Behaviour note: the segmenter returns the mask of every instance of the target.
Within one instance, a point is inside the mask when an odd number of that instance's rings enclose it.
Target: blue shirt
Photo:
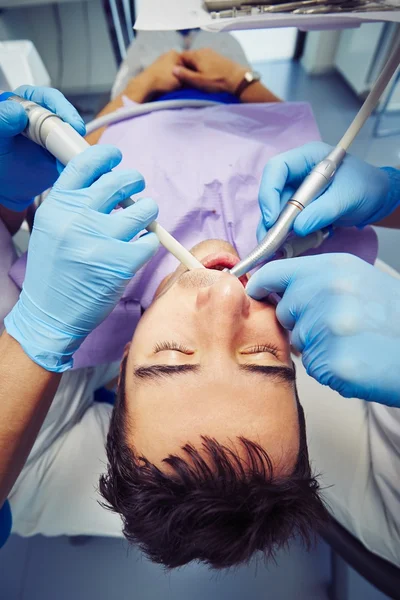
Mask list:
[[[160,96],[154,100],[162,101],[182,99],[191,100],[207,100],[217,102],[224,104],[239,104],[240,100],[234,95],[227,92],[211,93],[191,88],[183,88],[160,95]]]
[[[0,510],[0,548],[5,544],[11,532],[12,524],[12,518],[10,506],[8,501],[6,501]]]

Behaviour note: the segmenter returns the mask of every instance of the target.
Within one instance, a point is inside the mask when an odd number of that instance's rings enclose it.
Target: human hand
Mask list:
[[[126,209],[110,214],[117,204],[127,197],[144,189],[144,178],[134,170],[121,170],[110,172],[122,159],[120,152],[115,147],[99,145],[90,148],[69,162],[49,195],[36,212],[33,231],[30,240],[26,276],[19,300],[5,320],[7,333],[15,338],[33,361],[50,371],[62,372],[72,366],[72,356],[89,333],[105,319],[120,299],[126,286],[132,277],[154,254],[159,246],[156,234],[148,234],[130,244],[129,241],[157,217],[158,206],[151,199],[143,199]]]
[[[353,156],[347,155],[338,169],[331,184],[323,194],[298,214],[294,224],[294,232],[301,237],[334,223],[341,226],[364,225],[375,222],[389,214],[396,207],[396,198],[389,193],[390,185],[391,169],[381,169],[368,164]],[[306,176],[316,164],[325,158],[332,149],[329,145],[319,142],[313,142],[274,157],[267,164],[264,170],[259,192],[259,202],[262,214],[262,220],[257,234],[262,238],[278,217],[284,205],[299,186]]]
[[[176,50],[172,50],[162,55],[136,77],[131,80],[128,84],[124,94],[129,97],[131,88],[134,92],[133,96],[137,98],[138,86],[143,90],[143,100],[155,94],[159,94],[173,91],[181,87],[181,83],[173,73],[173,70],[176,65],[182,64],[181,56]]]
[[[331,387],[345,397],[355,397],[388,405],[400,407],[400,281],[368,264],[354,256],[346,254],[328,254],[273,261],[263,267],[252,276],[246,288],[249,295],[258,300],[272,292],[284,294],[276,309],[277,318],[285,328],[292,331],[292,345],[302,353],[302,361],[309,375],[322,384]]]
[[[203,49],[184,51],[181,55],[183,66],[176,66],[173,70],[174,75],[178,78],[181,83],[209,92],[227,92],[234,94],[242,80],[247,69],[241,65],[219,54],[213,50],[208,48]]]
[[[26,114],[22,106],[18,103],[6,100],[0,103],[0,204],[11,210],[21,212],[32,202],[34,197],[50,187],[58,177],[55,159],[43,148],[21,135],[28,122]],[[15,90],[15,94],[41,105],[59,116],[81,134],[85,134],[85,126],[83,121],[76,110],[58,90],[44,87],[22,86]]]

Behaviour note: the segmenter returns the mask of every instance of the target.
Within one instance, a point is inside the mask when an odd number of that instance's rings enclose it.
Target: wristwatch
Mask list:
[[[248,70],[244,75],[242,80],[239,84],[237,88],[236,87],[235,95],[239,97],[248,86],[255,82],[256,82],[260,81],[261,77],[260,73],[256,71],[252,71]]]

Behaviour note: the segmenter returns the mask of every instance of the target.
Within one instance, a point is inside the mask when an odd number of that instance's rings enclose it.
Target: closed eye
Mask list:
[[[156,344],[153,350],[154,354],[165,351],[176,351],[186,355],[190,355],[194,354],[194,352],[181,344],[174,342],[163,341]]]
[[[249,348],[242,352],[242,354],[246,355],[250,355],[262,353],[268,353],[273,355],[277,358],[279,358],[279,353],[278,348],[272,345],[256,345],[256,346]]]

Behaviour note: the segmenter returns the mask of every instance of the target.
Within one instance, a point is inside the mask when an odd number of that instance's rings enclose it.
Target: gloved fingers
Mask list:
[[[281,195],[289,177],[289,170],[284,158],[285,155],[281,155],[270,160],[264,169],[260,185],[258,197],[259,204],[263,220],[266,228],[270,228],[276,221],[280,213]]]
[[[301,262],[314,257],[301,257],[299,258],[294,258],[269,262],[254,273],[247,284],[246,289],[247,294],[256,299],[262,299],[272,292],[283,294],[284,293],[301,266]]]
[[[56,182],[53,189],[58,191],[69,190],[77,190],[91,186],[98,178],[107,173],[120,163],[122,156],[120,151],[113,146],[107,145],[98,145],[90,147],[82,153],[72,159],[65,168]]]
[[[110,213],[118,204],[132,195],[142,192],[145,187],[145,182],[143,177],[138,171],[132,170],[118,170],[112,172],[106,173],[99,178],[96,182],[91,185],[89,194],[90,208],[102,213]]]
[[[339,172],[336,178],[328,189],[301,212],[296,219],[293,227],[296,234],[300,236],[305,236],[334,223],[349,212],[352,207],[347,200],[352,196],[352,191],[347,183],[342,181]],[[354,193],[354,198],[356,198],[356,193]]]
[[[148,233],[131,243],[121,242],[121,257],[123,258],[124,264],[132,276],[155,255],[159,247],[159,241],[155,233]]]
[[[261,217],[257,227],[256,234],[258,244],[261,243],[265,236],[266,236],[267,230],[265,226],[263,218]]]
[[[303,303],[307,301],[304,295],[299,296],[294,288],[296,284],[287,288],[276,308],[276,315],[278,320],[285,329],[293,331],[300,315],[301,315],[304,320],[303,307],[304,309]],[[292,344],[300,351],[302,351],[302,344],[298,343],[301,339],[295,336],[292,340]]]
[[[292,314],[291,315],[293,326],[291,330],[291,342],[292,346],[302,353],[303,363],[308,360],[310,346],[313,352],[317,352],[318,341],[323,337],[325,325],[324,315],[319,314],[319,317],[315,317],[318,312],[316,306],[311,306],[311,300],[308,307],[295,297],[297,292],[293,291],[294,302],[291,307]],[[288,306],[283,305],[280,310],[284,313],[282,318],[287,318]]]
[[[302,353],[304,349],[305,345],[305,341],[304,340],[302,323],[295,323],[294,327],[293,327],[290,340],[291,342],[291,346],[293,346],[298,352]]]
[[[259,192],[259,202],[264,221],[267,228],[271,227],[278,217],[281,207],[281,196],[286,186],[290,185],[292,189],[296,189],[315,164],[321,160],[328,154],[331,149],[329,145],[318,142],[307,144],[300,148],[293,149],[272,158],[267,164],[264,170]]]
[[[281,213],[284,207],[292,196],[294,192],[294,190],[291,186],[287,186],[284,190],[281,195],[280,200],[280,205],[279,214]],[[264,238],[268,230],[264,222],[263,218],[261,218],[257,228],[256,235],[259,244]]]
[[[80,135],[85,135],[86,128],[83,120],[77,111],[69,101],[64,96],[59,90],[47,87],[38,87],[27,85],[23,85],[14,90],[14,93],[28,100],[30,100],[46,108],[57,115],[66,122],[70,124]]]
[[[8,140],[11,143],[13,137],[21,133],[26,127],[28,120],[25,112],[22,106],[14,102],[5,100],[5,101],[0,103],[0,136],[1,144],[0,153],[3,154],[8,151]],[[1,138],[8,138],[7,141]]]
[[[158,212],[158,207],[154,200],[147,198],[143,198],[138,200],[135,204],[124,209],[118,211],[108,217],[107,232],[109,235],[122,241],[128,241],[134,238],[138,233],[144,229],[153,221],[157,218]]]

